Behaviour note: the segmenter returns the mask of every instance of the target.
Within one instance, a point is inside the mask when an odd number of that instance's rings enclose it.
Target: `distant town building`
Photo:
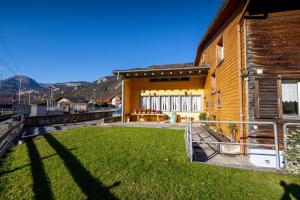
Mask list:
[[[120,107],[121,105],[121,98],[117,95],[115,96],[111,99],[111,105],[113,105],[117,107]]]
[[[59,107],[60,107],[66,112],[74,111],[75,112],[83,112],[87,111],[88,105],[88,101],[86,99],[78,97],[63,97],[59,99],[58,98],[58,103]]]

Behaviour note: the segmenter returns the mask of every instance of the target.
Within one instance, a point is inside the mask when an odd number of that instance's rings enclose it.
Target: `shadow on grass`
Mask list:
[[[106,187],[97,179],[94,177],[92,175],[70,151],[50,134],[45,134],[47,135],[43,135],[43,136],[60,157],[63,161],[66,167],[69,171],[73,177],[74,180],[80,188],[82,192],[86,195],[88,199],[117,199],[109,190],[120,185],[121,183],[122,182],[117,182],[110,186]]]
[[[284,193],[281,198],[283,200],[289,200],[293,199],[291,197],[292,195],[295,199],[300,200],[300,185],[294,184],[287,184],[286,182],[282,181],[281,180],[280,184],[283,188],[284,189]]]
[[[29,139],[25,143],[27,147],[29,156],[30,158],[31,166],[31,170],[33,181],[33,190],[35,197],[35,199],[54,199],[53,196],[53,191],[52,193],[50,182],[46,174],[43,163],[41,157],[33,140]]]
[[[10,170],[4,171],[0,171],[0,177],[4,175],[9,174],[22,169],[26,167],[32,166],[31,165],[31,163],[27,164],[24,165],[19,167],[17,167],[15,168]],[[43,157],[41,157],[41,160],[44,160],[52,157],[57,155],[57,153],[56,153]],[[76,148],[71,148],[67,150],[71,151],[77,149],[77,146]],[[0,163],[0,167],[1,169],[1,165]]]

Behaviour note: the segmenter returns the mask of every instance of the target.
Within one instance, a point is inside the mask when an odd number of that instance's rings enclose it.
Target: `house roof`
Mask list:
[[[125,70],[115,70],[114,69],[113,74],[117,75],[122,78],[149,78],[153,77],[154,78],[163,77],[194,76],[199,76],[207,73],[207,72],[210,66],[206,65],[199,67],[195,67],[193,63],[183,63],[181,64],[176,64],[158,65],[154,65],[144,68],[136,68]]]
[[[64,96],[59,98],[55,101],[59,101],[63,99],[67,99],[68,100],[72,103],[88,103],[88,100],[85,99],[77,96]]]
[[[212,39],[217,31],[222,27],[227,19],[235,12],[237,8],[240,8],[244,3],[245,5],[246,0],[224,0],[221,5],[217,13],[208,27],[207,30],[200,41],[198,47],[195,62],[196,67],[199,64],[200,60],[200,53]]]

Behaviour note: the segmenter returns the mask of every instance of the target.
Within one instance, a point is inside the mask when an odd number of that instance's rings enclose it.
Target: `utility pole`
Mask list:
[[[29,93],[29,97],[28,104],[31,105],[31,101],[30,103],[31,99],[31,89],[30,87]]]
[[[94,87],[93,92],[93,97],[95,102],[95,97],[96,99],[95,94],[96,89]]]
[[[14,85],[12,97],[12,108],[13,114],[15,112],[16,108],[16,94],[15,83]]]
[[[100,111],[102,106],[102,104],[101,106],[102,100],[102,91],[100,91]]]
[[[1,72],[0,79],[0,89],[2,89],[2,78],[3,74]]]
[[[19,75],[19,96],[18,101],[20,105],[21,97],[21,75]]]
[[[49,99],[47,101],[47,107],[48,111],[50,108],[51,110],[54,105],[53,94],[53,87],[51,84],[49,87]]]
[[[93,110],[95,110],[96,100],[96,93],[95,95],[96,90],[97,89],[93,88],[93,102],[94,106],[93,104]]]

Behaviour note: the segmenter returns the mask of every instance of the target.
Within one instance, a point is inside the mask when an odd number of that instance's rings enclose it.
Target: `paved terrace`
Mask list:
[[[168,123],[135,122],[123,123],[119,122],[111,123],[105,123],[101,120],[96,120],[94,121],[89,121],[77,123],[67,124],[60,124],[52,125],[41,127],[30,127],[25,129],[25,137],[36,135],[40,135],[68,129],[73,128],[91,126],[119,127],[134,127],[157,128],[185,129],[185,123],[178,123],[174,124]],[[210,165],[227,166],[229,167],[257,169],[257,168],[249,162],[249,156],[233,155],[228,155],[220,154],[219,150],[218,145],[212,144],[201,144],[193,143],[193,149],[195,156],[195,161],[201,163],[205,163]],[[193,124],[193,140],[199,140],[211,142],[215,142],[219,141],[200,124]],[[269,169],[263,169],[266,170],[271,170]]]

